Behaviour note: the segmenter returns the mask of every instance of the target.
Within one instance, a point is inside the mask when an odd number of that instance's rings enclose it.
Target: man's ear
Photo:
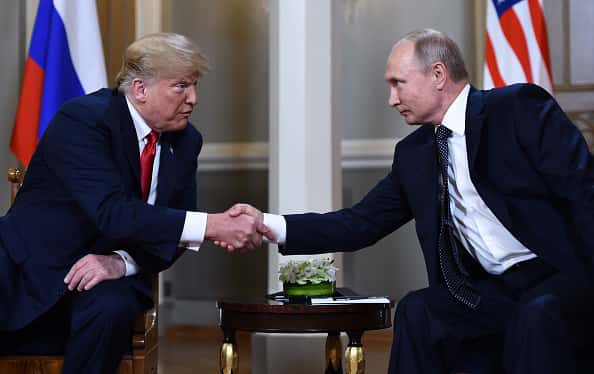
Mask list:
[[[447,78],[447,70],[445,66],[442,62],[437,62],[432,65],[431,72],[433,78],[436,85],[436,88],[440,91],[444,89]]]
[[[142,103],[146,102],[147,96],[147,89],[145,81],[138,78],[134,78],[131,84],[131,88],[130,89],[132,97],[137,101]]]

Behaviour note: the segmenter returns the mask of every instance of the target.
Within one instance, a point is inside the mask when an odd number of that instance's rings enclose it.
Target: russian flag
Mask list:
[[[69,99],[89,93],[106,86],[105,65],[97,16],[96,0],[40,0],[35,22],[23,79],[13,132],[10,146],[17,158],[23,165],[27,166],[42,135],[54,115],[62,104]]]

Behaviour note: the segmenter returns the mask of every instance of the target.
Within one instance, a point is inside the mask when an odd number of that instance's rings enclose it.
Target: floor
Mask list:
[[[170,326],[159,340],[159,374],[219,374],[219,352],[222,334],[219,328],[215,326],[198,327],[194,326]],[[391,330],[374,331],[365,333],[363,340],[366,362],[366,374],[386,373],[392,336]],[[251,344],[250,333],[241,332],[237,334],[238,351],[240,352],[239,373],[244,374],[251,374]]]

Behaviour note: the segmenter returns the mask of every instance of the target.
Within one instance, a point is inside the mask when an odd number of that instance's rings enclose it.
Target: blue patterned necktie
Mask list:
[[[473,309],[477,308],[480,302],[480,296],[472,286],[468,280],[468,274],[463,267],[455,240],[452,233],[453,223],[450,208],[450,204],[448,184],[448,147],[447,140],[453,131],[440,124],[435,134],[439,159],[439,166],[441,179],[439,196],[441,216],[438,244],[439,260],[444,280],[449,291],[453,297],[467,306]]]

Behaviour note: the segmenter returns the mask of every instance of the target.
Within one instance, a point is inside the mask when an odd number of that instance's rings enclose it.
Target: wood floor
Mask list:
[[[159,374],[219,374],[219,351],[222,338],[222,334],[219,328],[215,326],[202,327],[192,326],[174,326],[167,329],[164,336],[160,337],[159,348]],[[392,338],[391,329],[367,332],[363,337],[366,359],[366,374],[379,374],[387,372],[389,353]],[[237,334],[238,351],[240,352],[239,369],[240,374],[259,374],[251,372],[251,338],[249,333],[241,332]],[[320,354],[324,354],[323,350]]]

